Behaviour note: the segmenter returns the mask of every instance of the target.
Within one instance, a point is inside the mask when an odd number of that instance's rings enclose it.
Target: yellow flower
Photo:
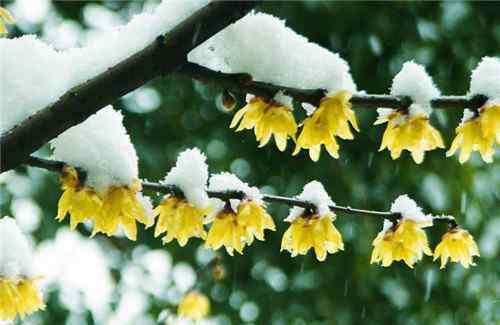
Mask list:
[[[226,207],[220,212],[216,216],[208,233],[206,241],[206,246],[216,250],[224,246],[228,254],[232,256],[235,250],[242,255],[244,247],[251,244],[256,237],[259,240],[264,240],[264,229],[275,230],[275,225],[271,217],[259,203],[252,201],[245,201],[239,204],[236,214],[231,207]]]
[[[97,193],[94,189],[81,185],[78,176],[78,172],[72,167],[65,167],[61,178],[62,182],[62,187],[64,191],[59,201],[57,220],[62,221],[68,212],[70,216],[70,228],[74,229],[78,224],[88,220],[94,221],[94,229],[92,235],[102,232],[109,236],[113,235],[117,232],[119,224],[122,226],[127,237],[132,240],[136,240],[137,232],[136,221],[149,226],[151,223],[136,194],[141,190],[141,185],[138,180],[134,181],[132,186],[116,186],[110,187],[105,193]]]
[[[290,252],[292,257],[299,255],[306,255],[309,249],[314,248],[316,256],[319,261],[325,261],[328,252],[332,254],[344,248],[342,237],[340,233],[333,224],[335,216],[332,212],[322,216],[316,214],[312,215],[302,215],[293,220],[290,226],[283,236],[281,247],[281,251],[286,250]]]
[[[253,97],[247,105],[238,111],[234,116],[230,125],[231,129],[239,125],[236,132],[246,129],[254,129],[255,134],[260,147],[265,146],[273,135],[277,146],[280,151],[285,151],[288,137],[295,139],[295,135],[297,131],[297,125],[293,115],[291,109],[276,102],[272,101],[266,101],[259,97]]]
[[[0,35],[3,35],[7,33],[7,29],[5,25],[6,24],[12,24],[14,23],[14,19],[11,14],[7,10],[2,7],[0,7]]]
[[[206,239],[207,234],[203,226],[204,217],[209,211],[209,209],[201,209],[194,206],[185,200],[173,196],[169,196],[162,201],[159,206],[153,210],[153,216],[155,217],[159,215],[155,230],[155,237],[157,237],[166,231],[166,234],[163,239],[163,243],[168,243],[175,239],[177,240],[180,246],[185,246],[191,237],[196,237]]]
[[[434,252],[434,261],[441,257],[441,264],[440,268],[443,269],[450,258],[452,262],[460,262],[463,267],[467,268],[471,265],[476,265],[473,261],[473,256],[480,256],[479,249],[473,238],[473,236],[467,231],[458,227],[455,227],[443,235],[441,242],[437,246]]]
[[[267,212],[263,206],[254,201],[245,201],[238,205],[237,219],[238,223],[245,229],[248,240],[248,244],[251,244],[256,237],[259,241],[264,241],[264,231],[269,228],[271,231],[275,231],[275,226],[274,222],[272,218]]]
[[[140,222],[148,227],[152,225],[152,220],[149,219],[142,205],[136,194],[141,190],[141,184],[137,179],[130,187],[126,186],[112,187],[106,191],[102,198],[103,203],[99,212],[94,218],[94,229],[92,235],[101,232],[109,236],[114,235],[117,231],[120,224],[123,228],[128,239],[136,241],[137,231],[136,221]]]
[[[488,163],[492,163],[495,152],[494,147],[495,142],[500,145],[500,105],[490,105],[481,109],[478,116],[464,122],[456,128],[456,136],[451,145],[451,146],[446,155],[451,156],[460,148],[459,162],[462,163],[466,162],[470,157],[472,151],[479,151],[483,160]]]
[[[391,265],[395,261],[403,261],[411,268],[413,268],[414,263],[422,259],[423,254],[431,256],[432,254],[428,244],[427,237],[424,230],[421,229],[422,225],[412,220],[403,220],[385,231],[380,232],[373,242],[373,249],[370,263],[377,263],[382,262],[382,266],[387,267]]]
[[[379,117],[375,123],[375,125],[387,122],[387,127],[384,133],[381,145],[378,151],[382,151],[386,148],[390,151],[392,160],[400,157],[402,151],[406,149],[411,152],[412,158],[418,165],[423,161],[425,152],[439,148],[444,148],[444,144],[441,136],[438,130],[431,126],[428,117],[422,114],[417,114],[411,117],[399,111],[395,111],[387,116]]]
[[[192,320],[201,320],[209,314],[210,310],[210,303],[208,298],[204,295],[197,292],[191,291],[183,297],[178,307],[178,311],[177,312],[179,316]]]
[[[350,129],[349,124],[357,131],[359,132],[356,116],[349,101],[351,97],[350,93],[346,91],[341,91],[331,97],[322,98],[320,105],[311,116],[305,119],[303,123],[303,129],[297,140],[296,147],[293,155],[298,154],[301,149],[308,149],[310,158],[314,161],[318,161],[321,150],[321,145],[324,145],[328,153],[335,158],[339,157],[338,151],[339,147],[335,138],[337,136],[343,139],[353,139],[353,135]]]
[[[18,314],[21,319],[23,319],[28,315],[45,308],[41,295],[35,283],[35,279],[21,279],[16,281],[6,278],[0,277],[0,319],[5,321],[14,320]]]
[[[63,192],[58,204],[58,212],[56,220],[63,221],[68,212],[70,216],[70,227],[73,231],[78,224],[83,222],[96,215],[97,215],[102,205],[102,201],[95,191],[87,187],[81,187],[79,180],[78,173],[75,168],[65,165],[61,178]]]

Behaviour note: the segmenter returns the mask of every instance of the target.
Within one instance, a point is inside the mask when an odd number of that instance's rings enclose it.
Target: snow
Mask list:
[[[0,38],[0,117],[0,133],[3,133],[37,111],[54,102],[69,89],[82,83],[144,48],[154,41],[156,37],[167,32],[198,9],[207,4],[209,0],[170,0],[162,2],[152,13],[144,13],[134,16],[128,24],[96,33],[85,46],[61,51],[54,50],[51,46],[44,43],[35,36],[31,35],[12,39]]]
[[[470,91],[470,95],[475,95],[479,94],[487,96],[490,103],[500,103],[500,59],[497,57],[483,57],[481,61],[473,71],[471,76]]]
[[[208,166],[206,162],[206,156],[197,148],[192,148],[184,151],[179,154],[176,164],[168,173],[161,184],[174,185],[181,189],[188,202],[199,208],[206,208],[210,202],[206,191],[206,187],[208,179]]]
[[[423,114],[428,117],[432,110],[430,100],[440,95],[440,92],[434,83],[432,79],[427,73],[424,67],[412,61],[409,61],[404,63],[400,72],[394,77],[390,94],[396,96],[407,96],[411,98],[413,102],[409,109],[410,116],[414,116],[416,114]]]
[[[52,102],[56,101],[69,87],[69,61],[61,61],[61,57],[51,46],[39,41],[35,35],[29,35],[14,39],[0,38],[0,134],[5,132],[28,116]]]
[[[230,73],[242,72],[251,74],[254,80],[292,87],[303,88],[322,88],[334,93],[340,90],[356,91],[356,87],[351,76],[347,62],[338,55],[314,43],[308,41],[304,36],[300,35],[285,25],[285,21],[269,14],[252,12],[214,36],[189,53],[188,60],[214,70]]]
[[[432,222],[432,215],[425,215],[422,211],[422,209],[417,205],[415,201],[410,198],[407,194],[403,194],[405,195],[401,195],[392,203],[390,211],[393,213],[400,213],[403,219],[410,220],[421,223],[425,223]],[[385,220],[384,223],[385,226]]]
[[[127,133],[122,123],[123,117],[121,113],[108,106],[86,120],[82,123],[69,129],[50,142],[54,152],[54,158],[75,167],[81,167],[87,174],[86,184],[99,192],[103,192],[111,186],[131,185],[138,177],[138,160],[135,150]]]
[[[209,190],[212,191],[224,192],[227,191],[240,191],[245,193],[245,199],[249,200],[254,201],[260,204],[263,204],[262,198],[263,196],[257,187],[251,187],[246,183],[242,181],[235,175],[231,173],[227,172],[223,172],[218,174],[212,175],[209,182]],[[213,205],[215,206],[215,210],[211,214],[215,215],[222,210],[224,206],[224,202],[219,199],[212,199]],[[242,200],[236,199],[230,199],[230,204],[234,212],[236,212],[241,201]]]
[[[329,195],[324,188],[324,186],[318,181],[312,181],[305,185],[301,194],[295,197],[296,199],[303,200],[312,203],[316,207],[317,211],[320,216],[324,216],[329,213],[331,213],[329,206],[335,204],[331,199]],[[301,216],[305,211],[305,209],[301,207],[295,206],[290,209],[289,216],[284,220],[288,222],[293,222],[296,218]]]
[[[15,220],[9,217],[4,217],[0,219],[0,277],[15,278],[22,276],[33,277],[32,256],[31,248],[27,239],[15,222]]]

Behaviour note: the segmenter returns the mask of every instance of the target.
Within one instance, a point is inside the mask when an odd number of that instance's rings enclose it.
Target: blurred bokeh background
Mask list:
[[[344,238],[346,251],[328,257],[322,264],[311,255],[294,258],[279,250],[287,207],[275,205],[268,207],[278,224],[277,232],[267,234],[267,240],[248,247],[243,256],[228,257],[223,251],[221,264],[228,274],[222,281],[214,281],[204,265],[213,258],[213,252],[203,249],[201,240],[192,240],[182,249],[175,242],[163,247],[150,229],[141,231],[137,242],[101,236],[89,239],[85,227],[70,233],[66,222],[58,223],[54,220],[60,190],[57,175],[34,168],[23,168],[0,175],[0,200],[2,215],[12,215],[32,239],[36,250],[35,262],[45,277],[43,281],[47,309],[28,318],[23,324],[141,324],[158,324],[167,312],[173,312],[182,294],[193,285],[212,299],[212,324],[320,325],[325,324],[500,324],[500,156],[491,164],[485,164],[476,156],[463,166],[455,158],[445,158],[445,150],[430,151],[422,165],[416,165],[407,154],[393,162],[387,152],[377,152],[384,126],[372,127],[376,114],[374,110],[357,110],[361,131],[353,141],[341,141],[341,159],[335,160],[324,154],[318,163],[311,162],[304,152],[292,158],[291,146],[282,154],[272,145],[259,149],[251,132],[234,133],[228,126],[233,113],[224,111],[216,100],[222,90],[177,77],[156,80],[128,95],[114,105],[125,114],[125,123],[140,158],[140,175],[149,180],[161,179],[174,163],[180,151],[195,145],[207,154],[211,172],[230,171],[269,194],[296,195],[309,180],[321,180],[337,204],[385,211],[399,194],[408,193],[429,213],[452,215],[474,235],[480,246],[482,256],[470,270],[451,264],[443,271],[427,257],[412,270],[398,263],[386,269],[369,263],[371,242],[383,225],[381,221],[359,216],[339,216],[336,223]],[[284,1],[264,3],[257,9],[281,17],[297,32],[339,54],[349,62],[358,87],[372,93],[387,93],[392,77],[406,60],[414,59],[425,65],[444,94],[465,94],[468,89],[470,71],[484,55],[500,56],[500,2],[374,2]],[[125,23],[133,14],[154,8],[156,1],[72,1],[21,0],[2,2],[17,20],[9,38],[33,32],[59,49],[81,46],[106,29]],[[462,112],[436,110],[431,119],[449,145]],[[444,225],[427,231],[433,248],[445,229]],[[45,147],[38,154],[48,156],[51,152]],[[151,192],[156,203],[160,197]]]

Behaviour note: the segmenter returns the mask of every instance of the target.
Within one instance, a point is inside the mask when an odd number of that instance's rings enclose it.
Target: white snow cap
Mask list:
[[[235,175],[231,173],[227,172],[223,172],[211,176],[209,182],[209,190],[222,192],[227,191],[240,191],[245,193],[246,199],[250,200],[255,201],[260,204],[263,204],[262,195],[257,187],[251,187],[246,183],[242,181]],[[213,204],[215,208],[209,217],[211,220],[212,215],[216,215],[223,209],[225,204],[222,200],[218,199],[212,199]],[[234,212],[237,212],[238,207],[242,200],[236,199],[230,199],[230,205]]]
[[[324,186],[318,181],[312,181],[305,185],[301,194],[295,197],[298,199],[306,201],[312,203],[316,208],[320,216],[324,216],[331,212],[329,205],[336,205],[331,199],[329,195],[324,188]],[[296,218],[301,216],[305,212],[305,208],[295,206],[290,209],[289,216],[284,220],[288,222],[293,222]]]
[[[14,279],[21,277],[33,277],[32,256],[32,251],[27,239],[16,224],[15,220],[9,217],[4,217],[0,219],[0,277],[4,277]]]
[[[244,72],[251,74],[254,80],[268,82],[285,86],[301,88],[322,88],[334,93],[340,90],[356,91],[356,87],[351,76],[347,62],[338,55],[308,40],[285,25],[285,21],[266,13],[252,12],[217,34],[190,52],[188,56],[188,60],[214,70],[230,73]]]
[[[208,178],[208,166],[206,162],[206,156],[197,148],[192,148],[184,151],[179,154],[176,164],[167,174],[162,183],[165,184],[178,186],[182,191],[188,202],[199,208],[205,208],[209,205],[209,200],[206,189]]]
[[[408,62],[404,63],[400,72],[394,77],[391,89],[391,95],[398,96],[407,96],[411,98],[413,102],[409,109],[410,115],[412,116],[418,113],[422,113],[429,117],[432,110],[430,100],[440,95],[440,92],[434,83],[432,79],[428,74],[423,66],[409,60]]]
[[[497,57],[483,57],[481,61],[473,71],[471,76],[470,91],[470,95],[475,95],[479,94],[487,96],[489,98],[489,102],[494,103],[500,103],[500,59]]]
[[[87,174],[86,184],[99,192],[104,192],[111,186],[131,185],[138,177],[138,160],[135,150],[127,133],[122,123],[123,117],[121,113],[108,106],[86,120],[82,123],[69,129],[50,142],[54,152],[54,158],[63,161],[72,166],[82,168]]]
[[[156,37],[169,31],[181,21],[209,2],[208,0],[168,0],[161,3],[153,13],[145,13],[135,16],[128,24],[104,31],[96,33],[84,47],[71,49],[63,51],[57,51],[33,35],[12,39],[0,38],[0,120],[0,133],[3,133],[37,111],[54,102],[69,89],[95,76],[142,49],[155,40]]]
[[[410,198],[407,194],[403,194],[405,195],[401,195],[392,203],[390,211],[393,213],[400,213],[403,219],[410,220],[421,223],[427,223],[432,222],[432,215],[426,215],[423,213],[421,208],[417,205],[415,201]]]

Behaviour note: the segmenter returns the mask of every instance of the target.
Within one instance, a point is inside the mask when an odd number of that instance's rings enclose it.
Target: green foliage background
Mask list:
[[[309,180],[321,180],[337,204],[385,211],[398,194],[409,193],[427,212],[451,214],[472,233],[481,245],[490,247],[487,254],[478,260],[478,265],[468,270],[452,264],[443,271],[427,257],[412,270],[400,264],[385,268],[369,264],[371,242],[381,228],[381,221],[360,216],[339,215],[336,223],[345,238],[345,251],[328,257],[324,263],[317,262],[312,255],[292,259],[288,254],[279,252],[281,236],[288,225],[280,221],[286,216],[287,207],[275,205],[269,206],[278,226],[277,232],[268,233],[266,242],[257,242],[246,249],[243,256],[224,256],[223,263],[228,273],[227,278],[213,285],[209,277],[203,277],[203,291],[212,295],[213,314],[225,314],[232,324],[243,324],[238,303],[229,304],[230,296],[256,302],[260,311],[254,324],[500,324],[500,254],[498,250],[500,210],[500,166],[498,161],[488,165],[476,158],[463,166],[454,158],[445,158],[444,149],[430,152],[422,165],[416,165],[407,154],[393,162],[386,151],[377,153],[384,127],[372,126],[377,113],[373,110],[357,109],[361,130],[354,141],[341,141],[341,159],[335,160],[324,154],[318,163],[311,162],[305,153],[291,157],[291,143],[284,154],[271,145],[258,149],[252,132],[235,133],[228,128],[232,115],[217,108],[215,98],[221,90],[179,78],[168,77],[149,83],[161,93],[161,107],[152,113],[138,114],[124,110],[125,123],[140,158],[140,175],[150,180],[159,180],[173,164],[179,151],[196,146],[207,154],[211,172],[232,171],[249,183],[276,194],[296,195]],[[458,2],[306,2],[266,2],[258,9],[282,17],[293,30],[339,54],[349,62],[358,87],[372,93],[387,93],[393,76],[404,61],[413,59],[425,65],[444,94],[466,94],[468,87],[470,72],[483,55],[498,56],[500,47],[499,2]],[[59,189],[56,175],[22,168],[17,171],[28,175],[36,185],[33,197],[43,210],[42,224],[34,234],[36,242],[51,238],[62,225],[54,221]],[[193,239],[184,249],[173,243],[163,247],[160,240],[153,238],[152,230],[140,231],[138,242],[153,248],[165,249],[178,261],[186,261],[195,265],[195,250],[202,242]],[[461,111],[435,111],[432,122],[442,133],[448,146],[461,116]],[[61,306],[55,295],[51,293],[46,311],[42,315],[43,324],[63,324],[70,313]],[[81,23],[84,2],[54,2],[59,14]],[[10,214],[11,194],[2,183],[2,215]],[[140,7],[141,3],[104,1],[102,5],[118,10],[131,6]],[[437,226],[428,232],[432,247],[436,245],[445,229]],[[129,258],[136,243],[119,239],[121,253]],[[153,301],[151,312],[156,317],[164,307],[161,301]],[[89,325],[94,323],[90,313],[83,311]],[[280,286],[269,285],[277,278],[272,274],[278,274]],[[114,108],[124,108],[124,102],[118,101]],[[113,272],[118,282],[121,272]]]

